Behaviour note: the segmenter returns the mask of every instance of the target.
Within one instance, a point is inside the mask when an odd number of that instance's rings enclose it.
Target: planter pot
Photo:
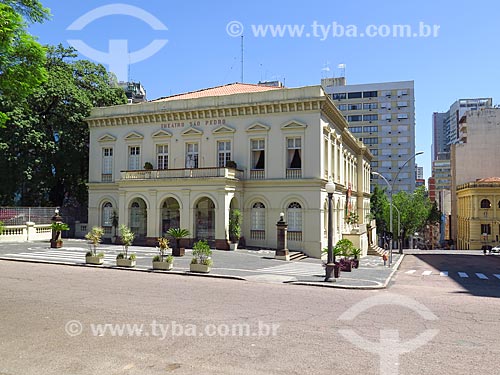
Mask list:
[[[352,263],[352,267],[357,269],[358,267],[359,269],[359,259],[354,259],[350,262]]]
[[[63,242],[61,241],[57,241],[51,240],[50,243],[50,247],[53,248],[61,248],[63,244]]]
[[[182,248],[177,248],[177,247],[173,249],[172,250],[172,255],[175,256],[184,256],[185,254],[185,248],[181,247]]]
[[[104,261],[104,259],[103,257],[93,256],[86,256],[86,262],[87,264],[102,265]]]
[[[202,273],[206,273],[210,272],[211,268],[211,266],[209,266],[202,264],[190,264],[190,271],[193,272]]]
[[[153,261],[152,263],[154,271],[155,270],[171,270],[173,267],[173,262],[168,263],[170,262]]]
[[[351,261],[342,261],[340,264],[340,266],[341,270],[347,272],[351,272],[352,270],[352,266]]]
[[[111,236],[111,242],[112,244],[116,244],[117,242],[117,236],[113,236],[112,238]]]
[[[230,243],[229,246],[229,250],[233,251],[237,250],[238,243]]]
[[[339,278],[340,276],[340,270],[341,268],[339,264],[337,263],[335,263],[334,270],[334,278]]]
[[[129,268],[137,266],[136,265],[136,260],[122,259],[116,259],[116,265],[119,267],[129,267]]]

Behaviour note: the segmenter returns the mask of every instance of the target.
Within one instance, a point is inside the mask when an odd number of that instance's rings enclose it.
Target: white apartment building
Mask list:
[[[415,188],[415,159],[410,160],[402,171],[401,168],[406,161],[415,154],[415,126],[414,81],[404,81],[347,85],[344,77],[322,79],[322,86],[331,97],[335,104],[345,117],[349,125],[349,129],[353,135],[366,145],[374,156],[371,166],[373,170],[383,175],[394,187],[395,192],[402,190],[412,192]],[[398,172],[397,181],[393,182]],[[378,181],[384,186],[384,181]]]
[[[218,249],[228,249],[228,225],[230,210],[237,208],[243,213],[242,234],[248,247],[277,248],[276,223],[283,212],[288,225],[288,249],[301,251],[312,257],[321,257],[321,251],[327,244],[327,205],[326,182],[331,176],[337,188],[333,196],[333,215],[334,241],[338,241],[349,228],[344,219],[346,212],[356,212],[364,224],[369,213],[371,152],[349,132],[347,122],[320,86],[287,88],[242,84],[232,84],[164,98],[145,103],[95,108],[87,120],[90,132],[89,201],[89,226],[100,225],[105,227],[107,235],[111,235],[111,216],[114,210],[118,213],[120,223],[130,226],[139,239],[151,244],[170,227],[187,228],[192,236],[187,240],[207,239]]]

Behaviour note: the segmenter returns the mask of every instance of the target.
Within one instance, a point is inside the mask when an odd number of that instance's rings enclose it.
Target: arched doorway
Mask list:
[[[146,237],[147,233],[147,206],[145,202],[142,198],[136,198],[131,201],[129,208],[129,225],[131,230],[135,235],[136,238],[142,238]]]
[[[202,197],[204,198],[199,199],[194,208],[195,226],[194,224],[195,238],[198,240],[205,239],[209,241],[215,241],[215,205],[211,199],[207,197]]]
[[[160,234],[163,235],[167,232],[169,228],[180,228],[180,206],[178,202],[175,198],[167,198],[164,202],[161,209]]]

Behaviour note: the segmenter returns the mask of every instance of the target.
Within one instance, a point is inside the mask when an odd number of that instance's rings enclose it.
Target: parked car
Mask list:
[[[498,253],[496,254],[500,253],[500,244],[497,245],[493,247],[491,246],[483,246],[483,253],[485,254]]]

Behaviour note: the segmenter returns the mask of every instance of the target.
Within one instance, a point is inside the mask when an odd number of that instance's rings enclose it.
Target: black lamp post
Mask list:
[[[335,264],[335,257],[333,253],[333,237],[332,204],[332,197],[335,190],[335,185],[331,179],[330,179],[326,185],[325,184],[325,189],[328,195],[328,239],[326,272],[324,281],[332,281],[332,273],[334,272]]]

